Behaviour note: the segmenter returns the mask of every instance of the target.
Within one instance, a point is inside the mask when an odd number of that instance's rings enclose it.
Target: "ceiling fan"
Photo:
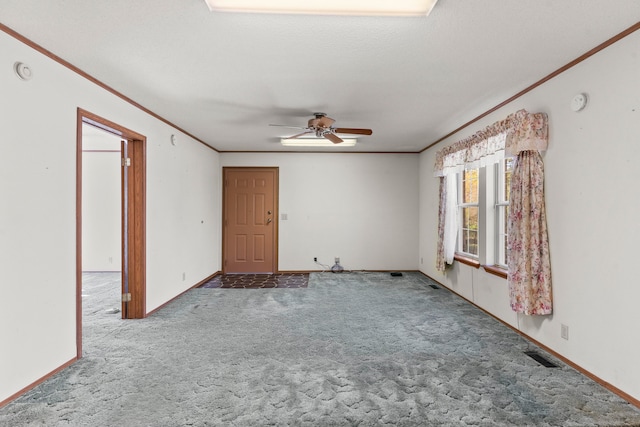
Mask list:
[[[329,117],[327,117],[325,113],[318,112],[312,114],[316,117],[309,120],[307,127],[299,127],[275,124],[271,124],[268,126],[276,126],[297,129],[302,129],[305,131],[287,138],[290,139],[294,139],[309,134],[315,134],[315,136],[319,138],[323,137],[336,144],[342,143],[344,141],[336,134],[347,134],[368,135],[372,135],[372,129],[344,128],[336,128],[332,127],[335,120]]]

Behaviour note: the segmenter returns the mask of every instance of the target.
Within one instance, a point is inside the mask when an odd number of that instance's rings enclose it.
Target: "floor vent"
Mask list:
[[[535,360],[540,364],[545,367],[550,368],[555,368],[559,366],[549,360],[543,356],[534,351],[525,351],[524,353],[528,356]]]
[[[430,284],[429,286],[434,289],[440,289],[439,287],[433,284]]]

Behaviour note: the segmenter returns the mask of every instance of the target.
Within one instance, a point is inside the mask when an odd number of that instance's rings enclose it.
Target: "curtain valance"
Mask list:
[[[496,156],[516,156],[520,151],[533,150],[542,151],[547,149],[548,141],[548,121],[546,113],[529,113],[523,109],[510,115],[505,119],[495,123],[469,137],[442,149],[436,153],[435,176],[445,176],[451,169],[455,169]]]

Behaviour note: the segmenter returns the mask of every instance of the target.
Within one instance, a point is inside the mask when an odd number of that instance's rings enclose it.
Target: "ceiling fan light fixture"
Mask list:
[[[338,144],[336,144],[327,139],[323,138],[282,138],[280,143],[284,146],[307,147],[351,147],[356,145],[358,139],[352,138],[342,138],[343,142]]]
[[[347,15],[370,16],[428,16],[438,0],[396,0],[392,1],[384,0],[321,0],[311,1],[289,0],[271,0],[267,2],[263,0],[204,0],[211,11],[222,11],[256,13],[312,14],[319,15]]]

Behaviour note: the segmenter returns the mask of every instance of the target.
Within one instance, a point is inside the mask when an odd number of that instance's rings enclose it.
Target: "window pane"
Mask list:
[[[464,207],[463,210],[463,228],[472,230],[477,231],[478,229],[478,207]]]
[[[462,171],[458,176],[459,182],[458,197],[460,221],[458,233],[458,250],[469,255],[478,256],[479,254],[478,238],[479,216],[478,204],[479,196],[479,170],[476,169]]]
[[[513,160],[514,159],[510,158],[505,159],[504,176],[504,189],[503,193],[505,196],[504,201],[510,201],[510,189],[511,179],[513,164]]]
[[[503,230],[500,231],[503,233],[503,247],[502,245],[503,251],[503,256],[501,261],[502,265],[507,265],[508,248],[507,243],[507,228],[509,213],[509,206],[505,206],[504,209],[504,220],[503,225],[504,223]]]
[[[474,169],[472,170],[465,170],[463,173],[463,203],[478,203],[478,169]]]
[[[463,229],[463,233],[462,244],[463,244],[462,251],[466,253],[469,253],[469,231]]]
[[[477,231],[469,230],[463,230],[463,252],[474,255],[478,255],[478,235]]]
[[[476,255],[478,255],[478,235],[477,231],[471,231],[470,229],[469,234],[469,248],[467,252]]]
[[[478,255],[478,207],[465,207],[463,210],[462,239],[462,251],[469,254]]]
[[[504,213],[503,226],[501,232],[504,232],[502,233],[506,234],[506,225],[508,221],[509,211],[509,206],[507,205],[508,206],[504,206]]]
[[[470,207],[468,208],[469,212],[469,229],[476,231],[478,230],[478,207]]]
[[[506,259],[507,250],[506,241],[507,237],[506,232],[506,227],[508,215],[508,206],[497,206],[497,237],[496,241],[497,247],[496,254],[497,256],[496,263],[500,265],[506,265]]]

